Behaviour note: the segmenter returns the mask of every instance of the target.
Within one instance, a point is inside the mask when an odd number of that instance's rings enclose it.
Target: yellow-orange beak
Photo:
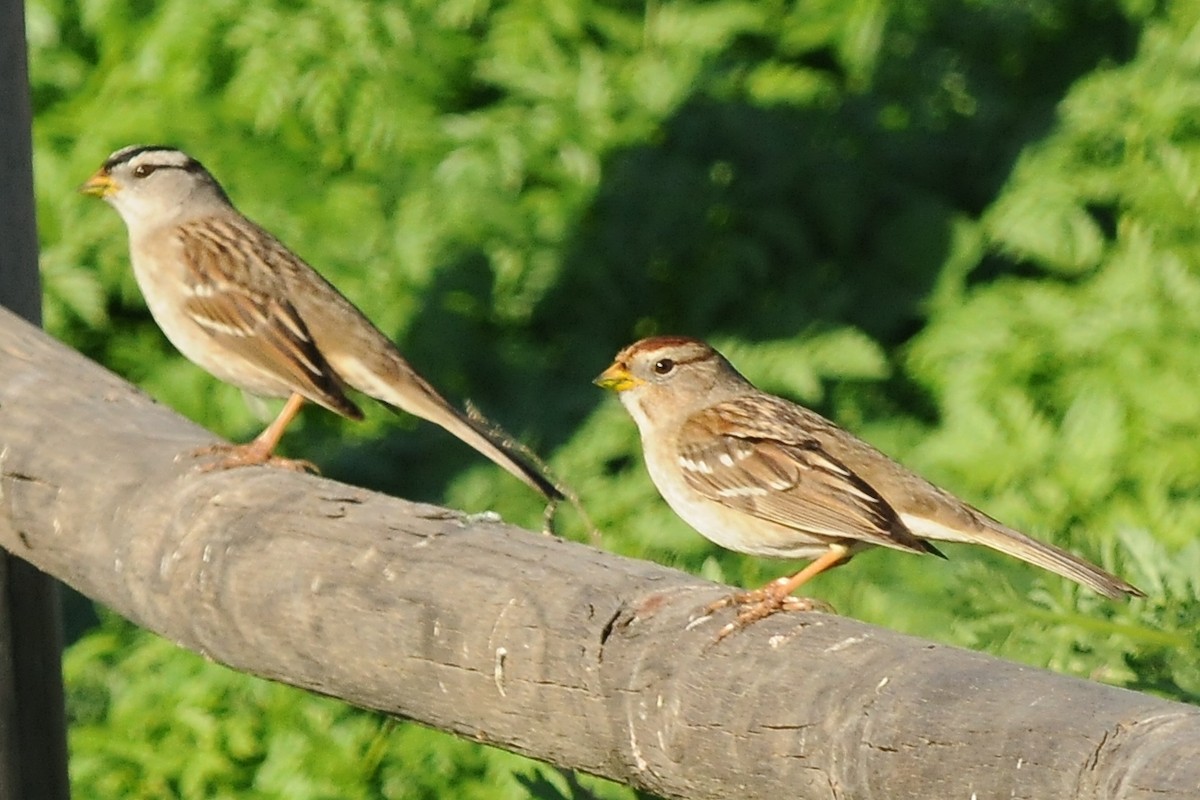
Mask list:
[[[104,198],[111,195],[120,189],[120,185],[102,168],[94,174],[83,184],[77,189],[80,193],[100,198]]]
[[[615,362],[593,380],[594,384],[602,388],[622,392],[640,385],[643,381],[633,376],[623,364]]]

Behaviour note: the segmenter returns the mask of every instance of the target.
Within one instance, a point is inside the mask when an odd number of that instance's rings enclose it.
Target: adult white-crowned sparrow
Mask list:
[[[105,200],[117,210],[128,228],[133,272],[153,317],[170,341],[189,359],[221,379],[256,395],[289,398],[279,416],[251,443],[205,449],[225,454],[217,468],[270,463],[297,469],[305,464],[271,455],[284,430],[306,399],[350,419],[362,419],[362,412],[346,394],[346,386],[441,426],[542,494],[555,501],[562,495],[549,480],[449,403],[407,363],[390,340],[325,279],[269,233],[242,215],[232,204],[222,187],[198,161],[177,149],[160,146],[129,146],[113,153],[79,191]]]
[[[1138,588],[1061,549],[1035,540],[1004,525],[925,480],[815,412],[757,389],[714,349],[697,339],[670,336],[644,339],[622,350],[594,383],[615,391],[639,428],[647,470],[660,493],[678,515],[707,538],[730,550],[761,556],[816,559],[798,573],[775,580],[759,591],[735,595],[710,607],[735,604],[743,607],[737,622],[722,633],[785,608],[805,606],[789,594],[818,573],[845,562],[860,551],[876,544],[908,552],[940,554],[926,539],[981,544],[1068,578],[1111,598],[1145,595]]]

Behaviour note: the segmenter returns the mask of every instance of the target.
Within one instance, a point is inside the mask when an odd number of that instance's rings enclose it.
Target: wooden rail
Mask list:
[[[1050,798],[1065,800],[1197,798],[1200,785],[1200,709],[1002,661],[826,614],[779,614],[712,646],[719,619],[687,628],[694,611],[727,590],[679,572],[445,509],[405,502],[320,478],[260,468],[205,474],[175,455],[210,441],[212,436],[9,313],[0,313],[0,545],[152,630],[234,668],[334,696],[554,763],[678,798]]]

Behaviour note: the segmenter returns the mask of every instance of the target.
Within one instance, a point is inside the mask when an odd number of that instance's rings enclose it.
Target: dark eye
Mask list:
[[[655,362],[653,366],[654,372],[659,375],[666,375],[674,369],[675,363],[671,358],[664,358]]]
[[[138,178],[143,178],[148,176],[154,172],[157,168],[155,165],[141,164],[133,168],[133,175]]]

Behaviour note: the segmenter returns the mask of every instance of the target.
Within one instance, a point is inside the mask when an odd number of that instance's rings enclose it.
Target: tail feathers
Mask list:
[[[456,418],[461,420],[478,434],[493,453],[451,429],[451,431],[519,479],[540,493],[549,501],[556,502],[566,499],[564,493],[547,477],[545,467],[528,449],[517,443],[496,425],[480,415],[478,419],[456,412]],[[479,413],[472,408],[472,415]]]
[[[1031,538],[981,515],[979,526],[968,531],[953,528],[925,518],[903,515],[902,520],[917,536],[938,540],[979,544],[1068,578],[1112,599],[1121,599],[1127,596],[1144,597],[1145,593],[1126,581],[1060,548]]]
[[[564,499],[564,495],[540,470],[517,455],[510,447],[499,440],[499,435],[484,427],[484,423],[472,420],[449,403],[424,380],[406,365],[394,381],[383,381],[372,374],[369,382],[361,378],[350,385],[383,402],[438,425],[463,441],[554,503]]]

